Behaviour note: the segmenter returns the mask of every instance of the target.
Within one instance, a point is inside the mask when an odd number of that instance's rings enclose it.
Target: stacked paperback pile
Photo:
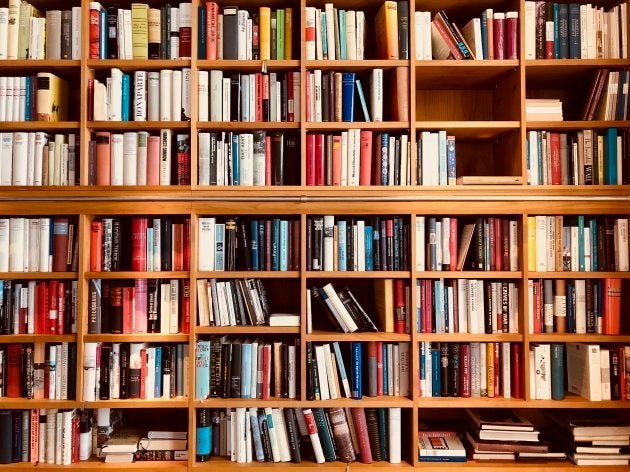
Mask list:
[[[450,428],[430,427],[427,425],[421,425],[418,433],[419,437],[419,461],[424,462],[467,462],[466,450],[456,431]]]
[[[526,98],[526,121],[563,121],[562,102],[558,99],[542,99]]]
[[[612,412],[591,410],[585,414],[572,410],[546,410],[545,415],[549,422],[549,430],[554,432],[554,438],[569,454],[569,458],[577,465],[594,465],[598,466],[607,465],[627,466],[630,457],[628,453],[630,426],[628,415],[618,411]]]
[[[149,431],[145,437],[142,433],[136,430],[124,429],[113,434],[103,445],[101,449],[101,454],[105,459],[105,463],[130,463],[136,461],[156,461],[171,460],[184,461],[188,459],[187,442],[187,432],[165,431]]]

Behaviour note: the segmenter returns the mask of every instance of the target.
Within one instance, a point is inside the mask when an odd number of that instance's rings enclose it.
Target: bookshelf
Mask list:
[[[630,278],[629,272],[537,272],[528,267],[527,217],[537,215],[630,215],[627,185],[527,186],[527,131],[544,129],[565,132],[613,127],[629,131],[630,121],[579,121],[545,122],[525,120],[525,98],[553,95],[580,102],[591,73],[597,69],[628,70],[630,59],[525,60],[524,47],[519,47],[519,60],[449,61],[415,59],[415,22],[410,22],[409,60],[311,60],[305,60],[305,6],[324,7],[324,0],[273,0],[270,7],[293,7],[293,58],[267,61],[197,59],[197,16],[193,13],[192,58],[139,60],[89,59],[89,41],[82,43],[81,60],[8,60],[0,62],[3,76],[48,71],[70,79],[73,96],[79,97],[68,121],[50,123],[32,122],[0,122],[0,132],[47,130],[80,134],[79,185],[64,187],[0,187],[0,216],[78,216],[79,260],[77,272],[0,273],[1,280],[79,280],[77,334],[1,335],[0,343],[77,342],[77,400],[35,400],[0,398],[0,409],[75,408],[176,409],[188,417],[190,460],[182,462],[139,462],[127,467],[137,469],[200,470],[223,466],[262,471],[272,464],[237,465],[223,457],[214,457],[207,463],[195,463],[195,417],[197,408],[272,407],[399,407],[403,409],[402,464],[393,466],[387,462],[353,463],[350,468],[364,470],[385,468],[443,470],[444,464],[419,463],[417,455],[417,422],[427,416],[456,415],[460,408],[494,408],[535,409],[558,408],[595,409],[628,409],[628,401],[593,402],[570,394],[562,401],[532,400],[528,380],[523,381],[523,398],[426,398],[419,395],[420,342],[486,342],[519,343],[526,354],[531,344],[559,342],[630,343],[629,331],[617,336],[555,333],[531,334],[528,318],[527,281],[533,279]],[[368,218],[374,215],[401,215],[412,229],[418,217],[454,215],[462,218],[496,215],[515,218],[519,225],[518,247],[519,263],[517,271],[419,271],[414,263],[419,248],[410,236],[409,269],[397,271],[349,272],[307,270],[306,249],[307,220],[313,216],[333,214]],[[306,289],[315,283],[351,280],[356,286],[369,288],[374,279],[405,279],[414,291],[419,279],[462,279],[505,280],[518,283],[518,332],[490,334],[416,332],[416,298],[411,296],[410,333],[341,333],[318,330],[306,333]],[[300,340],[298,399],[272,398],[268,400],[216,398],[201,401],[194,398],[194,342],[216,335],[278,337]],[[88,342],[132,342],[187,343],[190,348],[188,398],[83,401],[83,345]],[[408,397],[365,397],[360,401],[344,398],[319,401],[306,400],[306,370],[304,366],[307,341],[380,341],[410,343],[410,393]],[[411,186],[339,187],[306,185],[306,136],[312,132],[338,132],[352,129],[408,133],[411,144]],[[96,278],[110,281],[144,279],[190,279],[191,332],[172,334],[89,334],[87,327],[89,281]],[[258,130],[294,132],[299,142],[299,185],[261,187],[203,186],[198,184],[198,133],[204,131],[231,132]],[[89,186],[89,142],[96,131],[158,131],[165,128],[190,135],[190,185],[146,186]],[[90,272],[90,223],[97,217],[168,216],[191,220],[190,270],[183,271],[137,272]],[[202,271],[197,268],[199,218],[209,215],[220,217],[288,217],[300,221],[299,269],[286,271]],[[388,72],[401,67],[408,80],[408,119],[403,121],[363,122],[307,122],[305,72],[315,70],[367,73],[376,67]],[[191,120],[128,122],[88,121],[87,81],[119,67],[123,72],[175,70],[191,67]],[[197,73],[213,69],[236,73],[275,72],[300,72],[300,106],[294,122],[226,122],[198,121]],[[291,287],[291,298],[301,317],[301,327],[235,326],[196,326],[196,280],[205,278],[234,279],[259,278],[269,283],[273,297],[285,296],[284,286]],[[458,139],[458,171],[463,174],[522,177],[521,185],[439,186],[415,186],[416,166],[415,149],[420,131],[446,130]],[[410,0],[408,11],[444,9],[463,19],[486,7],[519,11],[519,46],[524,44],[524,1],[463,2],[459,0]],[[452,469],[506,470],[576,470],[571,463],[530,464],[469,462],[463,465],[449,464]],[[340,0],[339,7],[364,9],[370,26],[382,1]],[[97,470],[120,467],[93,459],[67,466],[72,469]],[[89,0],[73,2],[82,7],[82,37],[89,38]],[[41,10],[66,7],[60,0],[32,0]],[[259,4],[250,0],[219,2],[255,10]],[[290,469],[311,470],[316,464],[305,460],[300,464],[280,464]],[[31,470],[35,465],[20,463],[0,468]],[[341,469],[345,464],[337,462],[322,464],[326,469]],[[530,364],[523,362],[522,379],[529,379]],[[192,0],[194,13],[203,0]],[[611,470],[607,467],[592,467],[588,470]],[[128,8],[131,1],[116,2]],[[38,464],[45,469],[57,466]]]

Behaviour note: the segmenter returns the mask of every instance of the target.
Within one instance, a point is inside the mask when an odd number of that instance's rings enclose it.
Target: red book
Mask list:
[[[545,11],[545,31],[544,35],[545,39],[545,59],[554,59],[554,22],[553,3],[549,2],[546,2],[544,7]]]
[[[173,238],[173,243],[172,247],[173,257],[173,270],[179,271],[183,270],[183,224],[179,223],[172,224]]]
[[[510,266],[510,252],[509,229],[509,220],[505,218],[501,218],[501,235],[503,251],[502,252],[502,259],[501,270],[509,270]]]
[[[470,344],[464,343],[460,345],[460,375],[461,397],[471,397],[471,380],[470,349]]]
[[[134,288],[130,287],[123,287],[122,292],[122,310],[123,334],[129,334],[133,333],[133,320],[134,292]]]
[[[182,302],[182,334],[189,334],[190,330],[190,283],[189,279],[183,279]]]
[[[432,23],[447,46],[455,59],[464,59],[463,55],[458,46],[455,40],[449,31],[447,26],[445,25],[444,20],[438,12],[433,19]]]
[[[262,366],[263,364],[262,373],[262,399],[265,400],[269,398],[270,394],[270,386],[271,370],[270,366],[271,358],[271,346],[266,344],[263,348],[263,355]]]
[[[306,135],[306,185],[311,186],[315,185],[315,135],[311,133]]]
[[[377,350],[378,346],[376,341],[367,341],[368,375],[368,385],[372,385],[372,382],[376,382],[377,374]],[[368,390],[368,395],[371,395],[377,393],[370,390]]]
[[[177,135],[177,179],[178,185],[190,185],[190,147],[187,141],[187,135]]]
[[[433,303],[432,296],[433,292],[431,280],[424,280],[425,284],[425,297],[424,310],[423,312],[426,318],[426,333],[433,333],[433,326],[432,307]]]
[[[382,155],[380,143],[382,142],[382,134],[380,133],[376,135],[375,143],[377,143],[375,157],[373,161],[373,165],[372,174],[374,177],[374,181],[375,185],[383,185],[382,178]]]
[[[95,136],[96,148],[95,165],[96,181],[96,185],[102,185],[106,186],[111,184],[111,157],[110,159],[111,148],[110,144],[111,136],[109,132],[97,132]],[[149,165],[149,171],[151,168]]]
[[[270,186],[272,185],[273,171],[273,163],[272,142],[272,138],[268,133],[265,137],[265,185]]]
[[[313,117],[311,111],[311,104],[313,99],[312,96],[313,92],[311,82],[312,78],[312,74],[310,71],[306,71],[305,89],[306,105],[305,103],[306,109],[306,121],[309,122],[313,120]]]
[[[496,217],[494,220],[495,250],[494,256],[495,271],[501,271],[503,267],[503,249],[502,226],[502,219]]]
[[[262,112],[262,101],[263,95],[262,88],[263,84],[262,79],[262,73],[255,73],[256,99],[256,121],[263,121]]]
[[[522,368],[523,364],[522,353],[522,345],[519,343],[511,343],[511,352],[510,356],[511,366],[510,370],[511,372],[511,396],[518,399],[523,398],[522,383]]]
[[[514,60],[518,59],[518,16],[517,12],[506,12],[507,33],[506,37],[507,47],[507,59]]]
[[[146,399],[146,387],[147,365],[147,348],[142,348],[140,352],[141,363],[140,376],[140,399]]]
[[[325,185],[325,174],[326,170],[325,165],[324,140],[324,136],[321,132],[315,135],[315,185],[320,186]]]
[[[38,462],[39,454],[39,409],[30,409],[30,435],[29,439],[30,445],[30,462],[34,463]]]
[[[383,347],[382,341],[377,341],[377,350],[376,354],[377,360],[377,395],[382,396],[384,391],[383,384]]]
[[[610,335],[620,335],[621,291],[621,279],[617,278],[608,278],[603,280],[603,334]]]
[[[501,396],[503,392],[501,390],[501,377],[502,367],[500,353],[500,343],[496,342],[493,343],[494,357],[494,387],[495,397]]]
[[[53,261],[52,272],[63,272],[67,271],[69,235],[69,222],[67,218],[55,218],[53,225]]]
[[[341,145],[342,139],[340,135],[333,135],[332,140],[332,186],[341,186],[341,166],[342,162],[341,149]]]
[[[90,59],[100,59],[100,16],[100,11],[96,9],[90,9],[90,13],[89,17],[90,21],[89,38],[90,50]]]
[[[90,248],[90,271],[94,272],[98,272],[102,270],[102,222],[98,221],[94,221],[91,223]]]
[[[556,132],[549,133],[550,139],[551,170],[551,185],[561,185],[561,167],[560,144],[560,134]]]
[[[217,39],[218,29],[218,22],[219,8],[217,3],[213,2],[206,2],[206,23],[207,27],[206,36],[206,59],[214,60],[218,59],[218,49],[217,51],[218,43]]]
[[[270,103],[269,80],[269,76],[265,74],[261,76],[261,82],[262,104],[263,102],[262,111],[262,121],[270,121]],[[263,105],[267,103],[267,106]]]
[[[9,398],[18,398],[21,396],[22,382],[22,353],[23,349],[21,344],[9,344],[7,348],[7,365],[6,388],[6,396]]]
[[[94,95],[94,79],[89,79],[88,82],[88,111],[87,109],[88,116],[88,120],[91,121],[93,120]]]
[[[147,218],[132,218],[132,254],[131,267],[132,271],[147,271],[146,248],[146,239],[148,224]]]
[[[506,58],[505,35],[505,13],[494,13],[493,22],[493,27],[494,59],[501,60]]]
[[[183,271],[190,271],[190,240],[191,226],[191,222],[190,218],[185,218],[183,226],[184,231],[183,236]]]
[[[371,185],[372,181],[372,177],[371,173],[372,169],[372,131],[366,130],[361,130],[360,135],[360,178],[359,185]]]
[[[64,329],[66,318],[65,289],[65,283],[60,280],[57,286],[58,288],[57,301],[58,305],[57,324],[57,334],[64,334]]]
[[[46,292],[45,288],[46,282],[38,282],[35,289],[35,334],[46,334],[46,320],[47,316],[45,296],[46,296]]]
[[[149,136],[147,146],[147,185],[159,185],[160,154],[160,136]]]
[[[59,282],[53,279],[50,283],[48,292],[49,298],[49,306],[47,328],[47,332],[50,334],[60,334],[56,332],[58,327],[57,321],[58,317],[58,288]]]
[[[458,244],[457,237],[458,231],[458,227],[457,218],[451,217],[449,221],[449,248],[450,260],[449,264],[450,270],[455,270],[457,266]]]
[[[179,54],[180,58],[191,58],[191,32],[192,28],[189,23],[189,26],[179,26]],[[180,25],[182,19],[180,16]],[[180,7],[180,15],[182,11]],[[192,18],[189,19],[192,21]]]
[[[79,436],[80,432],[79,427],[80,424],[79,419],[79,415],[75,414],[72,418],[72,457],[71,462],[75,463],[79,461]]]
[[[406,317],[405,294],[405,287],[403,279],[394,279],[394,309],[395,315],[394,332],[404,334],[406,331]]]
[[[372,456],[367,424],[364,408],[353,408],[351,409],[359,450],[359,455],[358,460],[362,463],[372,463]]]

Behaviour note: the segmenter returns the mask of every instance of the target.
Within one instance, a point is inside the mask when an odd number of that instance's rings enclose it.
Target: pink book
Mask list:
[[[315,135],[311,133],[306,135],[306,185],[310,186],[315,185]]]
[[[133,321],[132,329],[133,333],[147,333],[147,299],[148,283],[147,279],[136,279],[135,282],[134,292]]]
[[[372,156],[372,131],[366,130],[362,130],[360,134],[360,180],[359,185],[363,186],[371,184]]]
[[[122,313],[123,327],[123,334],[133,334],[133,312],[134,292],[134,288],[128,287],[123,287],[123,297],[122,301],[123,307]]]
[[[332,186],[341,186],[341,142],[342,140],[340,135],[334,135],[332,145]]]
[[[147,185],[159,185],[160,161],[160,136],[149,136],[148,140],[147,151]]]

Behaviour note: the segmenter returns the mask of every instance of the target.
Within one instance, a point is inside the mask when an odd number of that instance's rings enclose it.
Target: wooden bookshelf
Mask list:
[[[411,470],[420,466],[424,471],[479,470],[485,472],[579,470],[569,462],[529,463],[509,462],[419,463],[417,424],[426,411],[460,413],[464,408],[565,409],[629,409],[630,401],[592,402],[570,394],[563,401],[531,400],[528,362],[523,363],[523,398],[426,398],[419,396],[420,342],[519,342],[525,355],[533,343],[569,342],[630,343],[630,332],[615,337],[593,334],[530,334],[526,286],[529,279],[597,279],[613,277],[630,280],[630,272],[538,272],[528,269],[527,217],[535,215],[630,215],[629,186],[527,186],[527,130],[630,129],[630,121],[525,121],[525,97],[561,93],[562,98],[580,94],[592,72],[600,68],[630,69],[630,59],[566,60],[524,60],[524,1],[410,0],[409,11],[451,9],[471,18],[485,8],[519,10],[519,60],[483,61],[420,61],[415,59],[414,22],[410,21],[409,60],[306,61],[304,34],[306,6],[324,7],[324,0],[274,0],[266,2],[239,0],[234,4],[253,11],[263,4],[294,7],[293,58],[289,60],[245,61],[197,59],[197,8],[204,0],[193,0],[192,60],[101,60],[89,58],[89,0],[76,0],[83,8],[81,60],[17,60],[0,62],[6,76],[47,70],[72,79],[72,87],[81,91],[79,103],[72,103],[72,120],[61,122],[0,122],[1,132],[23,131],[76,132],[80,139],[80,186],[8,187],[0,188],[0,215],[78,215],[79,245],[79,268],[77,272],[1,273],[0,280],[79,280],[78,333],[61,335],[0,335],[0,343],[77,342],[76,400],[36,400],[0,398],[0,409],[66,408],[176,409],[188,418],[189,461],[176,462],[138,462],[130,465],[106,464],[96,459],[72,464],[68,469],[93,470],[115,469],[210,470],[221,467],[257,472],[273,468],[312,471],[315,466],[334,471],[349,471],[345,463],[237,464],[221,457],[202,464],[195,461],[195,412],[200,408],[271,407],[304,408],[359,407],[403,409],[402,465],[379,461],[372,464],[351,463],[350,470]],[[410,333],[339,333],[332,330],[306,332],[306,287],[324,281],[354,283],[371,292],[373,279],[404,279],[413,290],[420,279],[477,279],[516,282],[519,287],[518,333],[486,334],[446,333],[416,333],[416,296],[411,295]],[[338,132],[352,129],[408,133],[412,151],[411,177],[416,181],[415,155],[419,131],[446,130],[464,144],[458,154],[458,165],[466,175],[501,175],[522,177],[522,185],[435,187],[418,186],[314,187],[305,185],[306,134],[313,132]],[[198,339],[224,335],[292,338],[300,341],[297,399],[249,399],[215,398],[203,401],[194,399],[195,343]],[[82,397],[83,373],[83,345],[88,342],[158,342],[189,344],[189,398],[85,401]],[[378,341],[410,343],[410,396],[307,401],[305,347],[307,341]],[[410,270],[373,272],[310,271],[306,269],[306,218],[328,214],[344,216],[400,215],[410,225]],[[412,231],[417,216],[450,216],[508,216],[519,221],[519,271],[418,271],[414,263],[418,250]],[[187,334],[87,334],[88,282],[96,278],[110,280],[149,279],[190,279],[191,329]],[[163,128],[191,135],[191,185],[182,186],[88,186],[89,142],[96,131],[159,131]],[[299,136],[300,185],[261,187],[202,186],[198,184],[198,131],[234,132],[255,130],[286,131]],[[300,269],[291,271],[200,271],[196,265],[198,217],[209,215],[220,217],[293,217],[300,222]],[[191,218],[191,262],[189,271],[135,272],[89,272],[91,221],[96,218],[136,215]],[[408,79],[409,120],[403,121],[361,122],[306,122],[305,72],[313,70],[369,73],[374,67],[388,71],[402,67]],[[192,68],[191,121],[88,121],[87,84],[90,78],[105,76],[112,67],[126,71]],[[216,69],[233,73],[278,72],[301,72],[300,110],[295,111],[295,122],[200,122],[197,97],[198,72]],[[281,287],[297,288],[283,294],[300,310],[301,327],[237,326],[196,327],[197,279],[258,278]],[[334,5],[348,9],[365,9],[369,26],[383,0],[341,0]],[[59,465],[19,463],[0,467],[5,470],[60,469]],[[32,0],[41,9],[65,8],[63,0]],[[588,471],[601,472],[621,468],[593,466]],[[621,309],[630,309],[628,298]],[[105,7],[117,2],[103,1]]]

